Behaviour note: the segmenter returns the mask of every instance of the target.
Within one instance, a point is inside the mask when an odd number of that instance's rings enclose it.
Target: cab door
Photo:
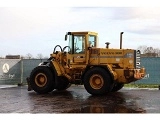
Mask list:
[[[73,63],[85,63],[86,61],[85,50],[86,52],[85,48],[85,44],[86,36],[84,35],[74,35],[74,36],[73,40],[74,38],[73,42],[74,40],[73,47],[74,45],[73,49],[74,47],[73,55],[74,53],[73,58]]]

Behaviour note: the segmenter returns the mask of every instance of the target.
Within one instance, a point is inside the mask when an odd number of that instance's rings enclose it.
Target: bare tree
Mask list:
[[[27,55],[26,53],[26,57],[27,59],[31,59],[32,58],[32,54],[28,53]]]
[[[141,51],[141,54],[145,54],[144,53],[147,48],[147,46],[143,45],[144,46],[139,46],[137,49]]]
[[[157,57],[160,57],[160,49],[158,48],[154,49],[155,51],[156,54],[157,52]]]
[[[37,53],[37,58],[39,59],[43,59],[43,55],[39,53],[38,55]]]
[[[48,59],[50,57],[46,56],[44,57],[42,58],[44,59]]]
[[[160,51],[157,47],[156,49],[152,47],[143,46],[139,46],[138,48],[141,52],[142,56],[147,57],[159,57],[160,55]]]
[[[21,59],[24,59],[25,58],[22,54],[21,57]]]
[[[144,53],[154,53],[154,48],[152,47],[147,47],[144,51]]]

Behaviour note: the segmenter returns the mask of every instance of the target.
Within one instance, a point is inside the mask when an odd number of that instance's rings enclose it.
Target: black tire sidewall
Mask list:
[[[30,78],[30,83],[33,90],[38,93],[46,93],[51,92],[54,88],[54,82],[55,84],[54,80],[54,76],[50,69],[48,68],[50,67],[44,66],[39,66],[34,69],[33,70],[31,73]],[[47,84],[46,82],[45,86],[41,87],[37,86],[35,82],[35,78],[38,73],[42,73],[46,75],[47,79]]]
[[[84,86],[88,93],[89,92],[91,94],[95,95],[99,95],[104,94],[110,91],[111,85],[111,77],[109,73],[104,69],[99,67],[95,67],[90,69],[85,73],[83,81],[84,82]],[[92,88],[89,82],[90,77],[94,74],[98,74],[101,75],[104,81],[104,82],[103,86],[99,89],[96,89]]]

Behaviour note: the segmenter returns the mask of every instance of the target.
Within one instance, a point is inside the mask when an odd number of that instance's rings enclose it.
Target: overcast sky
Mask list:
[[[79,7],[70,6],[56,7],[14,7],[2,6],[0,9],[0,57],[5,57],[5,55],[22,55],[24,56],[29,53],[36,57],[38,53],[48,57],[53,50],[55,45],[59,44],[63,47],[69,44],[64,41],[64,36],[67,31],[93,31],[99,33],[99,47],[105,47],[105,42],[110,42],[110,48],[119,48],[120,32],[124,31],[123,38],[123,48],[127,48],[136,49],[140,46],[145,45],[149,47],[160,48],[160,7],[124,7],[122,6],[118,7],[112,6],[114,7],[94,7],[96,6],[86,7],[81,6]]]

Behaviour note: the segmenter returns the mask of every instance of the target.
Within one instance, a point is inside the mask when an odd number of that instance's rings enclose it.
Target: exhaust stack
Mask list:
[[[120,35],[120,49],[122,49],[122,34],[125,32],[121,32]]]

